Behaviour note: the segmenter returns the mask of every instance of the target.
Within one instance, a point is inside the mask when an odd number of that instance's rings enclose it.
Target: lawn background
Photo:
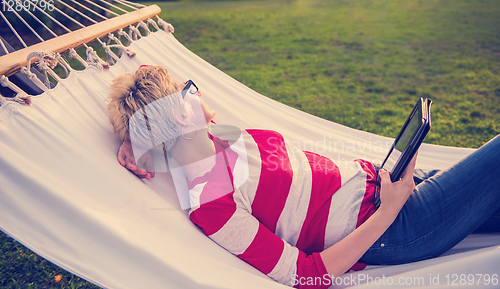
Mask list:
[[[161,18],[173,24],[176,29],[174,35],[189,49],[228,74],[255,90],[278,101],[324,118],[358,129],[394,137],[418,97],[431,97],[434,102],[432,113],[433,127],[425,142],[436,144],[477,148],[500,131],[500,1],[434,0],[351,0],[326,0],[294,1],[276,0],[272,1],[186,1],[157,3],[162,9]],[[0,288],[94,288],[90,284],[48,262],[1,233],[0,238]],[[53,277],[62,273],[62,281],[56,284]]]

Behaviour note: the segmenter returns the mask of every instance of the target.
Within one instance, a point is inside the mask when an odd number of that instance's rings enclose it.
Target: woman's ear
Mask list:
[[[181,118],[178,116],[174,116],[177,122],[182,125],[188,125],[191,123],[187,122],[187,117],[183,116],[185,117]]]

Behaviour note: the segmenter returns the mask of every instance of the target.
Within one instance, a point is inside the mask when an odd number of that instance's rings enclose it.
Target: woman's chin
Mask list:
[[[211,124],[215,116],[215,111],[212,111],[209,115],[205,115],[205,118],[207,125]]]

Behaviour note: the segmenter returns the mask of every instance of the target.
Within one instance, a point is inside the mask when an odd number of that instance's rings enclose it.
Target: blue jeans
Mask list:
[[[414,178],[418,184],[394,222],[363,256],[359,262],[371,265],[380,264],[386,265],[407,263],[439,256],[457,244],[471,233],[475,232],[500,232],[500,134],[466,158],[445,171],[433,171],[426,173],[416,170]]]

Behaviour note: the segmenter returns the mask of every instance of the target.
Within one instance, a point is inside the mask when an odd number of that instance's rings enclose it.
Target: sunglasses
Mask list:
[[[186,94],[189,93],[195,95],[199,94],[198,93],[198,88],[192,80],[188,80],[185,86],[181,92],[182,98],[184,99]]]

